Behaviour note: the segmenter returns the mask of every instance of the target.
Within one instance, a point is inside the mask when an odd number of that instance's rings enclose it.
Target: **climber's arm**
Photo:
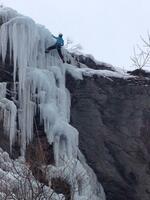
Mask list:
[[[52,36],[53,38],[57,39],[59,38],[53,35]]]

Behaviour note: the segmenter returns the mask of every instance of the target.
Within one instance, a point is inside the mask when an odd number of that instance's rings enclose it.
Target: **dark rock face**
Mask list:
[[[88,164],[92,167],[103,186],[106,194],[107,200],[150,200],[150,120],[150,82],[145,80],[132,80],[112,79],[112,80],[96,76],[92,77],[85,77],[83,81],[75,81],[68,75],[67,84],[72,96],[71,117],[71,122],[79,131],[79,146],[86,158]]]
[[[146,77],[150,77],[150,73],[149,72],[142,69],[137,69],[133,71],[128,71],[129,74],[137,76]]]

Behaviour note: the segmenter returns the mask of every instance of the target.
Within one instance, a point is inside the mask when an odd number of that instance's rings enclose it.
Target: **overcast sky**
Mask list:
[[[37,22],[44,25],[54,34],[61,32],[64,34],[64,39],[69,37],[76,43],[80,43],[83,48],[84,52],[91,54],[97,59],[101,61],[107,62],[114,65],[123,67],[127,67],[131,65],[130,57],[133,51],[133,46],[140,42],[140,35],[145,36],[147,32],[150,28],[150,0],[0,0],[6,6],[12,7],[23,14],[31,17]]]

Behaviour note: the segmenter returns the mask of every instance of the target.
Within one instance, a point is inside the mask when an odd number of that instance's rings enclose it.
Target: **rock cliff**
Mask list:
[[[78,129],[80,133],[79,138],[79,146],[86,158],[88,163],[95,172],[105,191],[107,200],[150,200],[150,142],[149,138],[150,128],[150,80],[145,78],[135,78],[126,80],[115,78],[110,79],[98,76],[86,77],[81,81],[75,81],[69,74],[67,80],[67,85],[71,93],[72,98],[71,109],[71,124]]]

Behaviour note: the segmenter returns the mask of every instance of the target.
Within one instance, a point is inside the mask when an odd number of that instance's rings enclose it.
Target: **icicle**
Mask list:
[[[7,97],[6,96],[6,87],[7,83],[3,82],[1,83],[0,84],[0,99],[3,98]]]
[[[12,145],[15,140],[16,132],[16,116],[17,110],[15,104],[11,101],[5,98],[4,98],[0,100],[0,107],[2,110],[4,118],[3,119],[3,125],[4,129],[9,137],[10,141],[10,150],[12,150]]]

